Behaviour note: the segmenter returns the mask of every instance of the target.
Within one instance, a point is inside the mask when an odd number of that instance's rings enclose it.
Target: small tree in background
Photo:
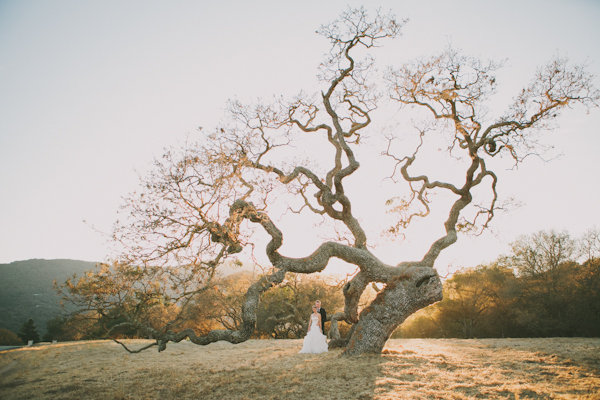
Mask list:
[[[0,345],[5,346],[23,345],[23,341],[13,332],[7,329],[1,328],[0,329]]]
[[[281,285],[265,294],[257,311],[257,329],[260,334],[266,334],[274,338],[300,338],[305,337],[312,306],[319,299],[328,313],[328,321],[331,321],[331,316],[343,309],[344,301],[340,288],[345,282],[333,284],[322,276],[310,276],[290,273]],[[327,324],[325,328],[327,333],[328,328]]]
[[[42,336],[42,340],[46,342],[50,342],[54,340],[59,340],[59,337],[64,335],[64,331],[63,328],[66,321],[63,317],[58,316],[48,321],[47,320],[46,329],[46,333]]]
[[[34,324],[33,319],[29,319],[26,323],[23,324],[17,334],[22,341],[27,344],[31,339],[35,343],[40,342],[40,337]]]
[[[444,300],[431,308],[414,315],[403,325],[398,337],[459,337],[463,338],[484,337],[532,337],[575,336],[600,337],[600,258],[596,240],[599,236],[594,229],[586,232],[581,240],[576,240],[567,233],[550,230],[522,236],[511,244],[512,254],[502,256],[494,263],[458,272],[444,283]],[[585,261],[578,264],[577,257]]]
[[[42,337],[42,341],[46,342],[50,342],[54,340],[61,341],[69,341],[74,340],[77,335],[81,333],[79,329],[72,326],[75,321],[72,321],[68,318],[61,316],[57,316],[46,322],[46,333]]]

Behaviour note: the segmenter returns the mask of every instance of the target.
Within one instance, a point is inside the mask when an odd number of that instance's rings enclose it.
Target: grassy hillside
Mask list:
[[[96,263],[76,260],[55,260],[34,259],[23,261],[18,261],[7,264],[0,264],[0,327],[16,332],[29,318],[33,319],[40,335],[45,332],[46,322],[56,316],[60,311],[58,297],[53,289],[53,281],[63,282],[74,273],[80,275],[83,271],[93,269]]]

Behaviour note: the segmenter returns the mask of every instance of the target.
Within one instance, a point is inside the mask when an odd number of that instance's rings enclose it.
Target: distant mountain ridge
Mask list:
[[[29,318],[33,319],[38,332],[42,335],[46,330],[46,322],[60,314],[59,298],[53,288],[53,281],[62,282],[74,274],[80,276],[84,271],[93,269],[97,263],[84,261],[64,259],[49,260],[41,259],[33,259],[22,261],[17,261],[7,264],[0,264],[0,327],[16,332]]]
[[[61,311],[58,297],[53,288],[53,280],[61,283],[74,274],[81,278],[83,271],[93,270],[98,263],[77,260],[63,259],[48,260],[44,259],[31,259],[23,261],[17,261],[6,264],[0,264],[0,328],[8,329],[16,333],[23,324],[32,318],[40,336],[45,333],[47,321],[59,315]],[[219,272],[223,275],[229,275],[243,271],[251,273],[261,273],[258,268],[254,270],[251,265],[236,266],[233,262],[219,267]]]

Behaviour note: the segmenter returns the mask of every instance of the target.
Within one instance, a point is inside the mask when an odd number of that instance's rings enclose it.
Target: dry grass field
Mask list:
[[[102,341],[44,344],[17,350],[0,352],[0,399],[290,399],[600,399],[600,339],[553,338],[549,339],[489,339],[483,340],[427,339],[390,340],[382,356],[341,357],[340,349],[321,355],[299,354],[301,340],[253,340],[237,345],[221,342],[202,347],[188,343],[170,344],[165,352],[158,354],[156,348],[137,354],[129,354],[114,342]],[[140,346],[148,341],[129,341],[132,346]]]

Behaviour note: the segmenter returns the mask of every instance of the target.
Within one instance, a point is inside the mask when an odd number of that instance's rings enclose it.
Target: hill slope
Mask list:
[[[70,276],[74,274],[80,276],[83,271],[93,269],[96,263],[76,260],[55,260],[34,259],[23,261],[18,261],[7,264],[0,264],[0,327],[17,332],[23,323],[32,317],[41,336],[46,331],[46,322],[60,313],[59,299],[53,289],[53,281],[63,282]]]

